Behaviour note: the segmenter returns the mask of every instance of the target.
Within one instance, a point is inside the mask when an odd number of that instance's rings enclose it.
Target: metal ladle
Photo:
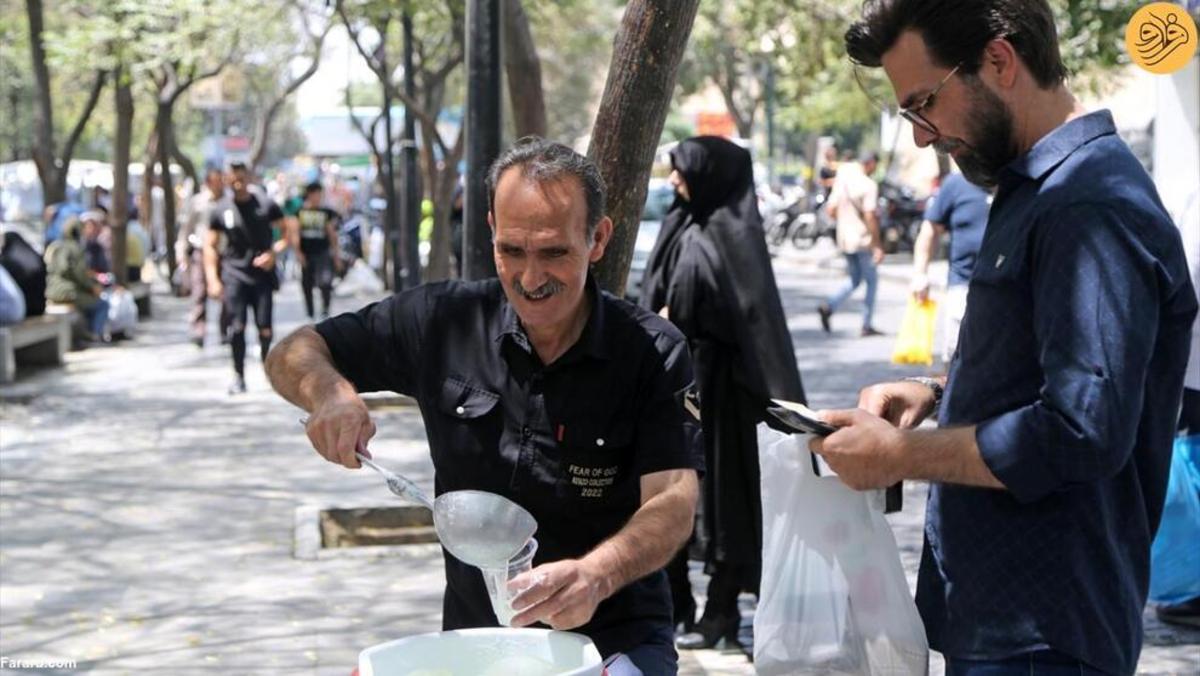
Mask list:
[[[414,482],[379,465],[365,455],[360,448],[356,453],[356,458],[382,476],[391,492],[402,499],[425,506],[432,511],[435,529],[442,544],[453,556],[466,563],[481,568],[503,567],[524,547],[537,529],[537,522],[528,511],[508,498],[494,493],[475,490],[448,491],[431,500]],[[307,419],[301,419],[302,424],[307,425]]]

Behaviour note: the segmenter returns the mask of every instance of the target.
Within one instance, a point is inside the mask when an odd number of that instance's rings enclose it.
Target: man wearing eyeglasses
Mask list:
[[[1166,213],[1150,178],[1116,133],[1108,111],[1086,112],[1066,87],[1053,16],[1045,0],[867,0],[862,17],[846,34],[846,50],[856,65],[884,68],[918,144],[950,154],[973,183],[998,186],[969,288],[969,300],[948,379],[880,384],[862,390],[857,410],[824,412],[823,419],[842,429],[812,445],[848,485],[878,489],[906,478],[931,481],[917,599],[932,648],[946,654],[947,674],[1133,673],[1137,668],[1148,583],[1150,545],[1160,520],[1192,324],[1198,308],[1177,230]],[[911,429],[939,408],[937,429]]]

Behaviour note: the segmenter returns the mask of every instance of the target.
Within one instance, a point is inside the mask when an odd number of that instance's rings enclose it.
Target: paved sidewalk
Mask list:
[[[269,391],[250,339],[247,395],[231,398],[224,393],[231,375],[228,349],[212,343],[200,351],[186,341],[186,301],[157,296],[154,317],[134,341],[69,354],[65,368],[43,370],[0,389],[0,652],[12,659],[71,659],[82,669],[102,674],[310,674],[347,676],[364,646],[439,628],[443,579],[440,550],[430,546],[328,555],[313,561],[293,558],[295,516],[299,507],[395,504],[375,475],[332,466],[313,453],[296,421],[301,413]],[[812,307],[841,281],[838,273],[820,269],[817,258],[782,255],[776,265],[807,388],[816,407],[851,406],[860,385],[926,369],[893,367],[888,362],[892,337],[857,339],[854,301],[835,320],[835,334],[822,334]],[[400,407],[377,412],[379,431],[371,450],[381,461],[432,489],[431,467],[417,410]],[[1147,673],[1200,673],[1200,632],[1176,632],[1151,623],[1143,663]],[[905,512],[892,521],[910,574],[920,547],[923,486],[909,486]],[[750,674],[753,668],[742,654],[700,651],[682,656],[684,674]],[[886,331],[899,325],[904,289],[896,280],[881,285],[877,325]],[[277,336],[298,326],[302,315],[299,291],[293,282],[277,296]],[[344,311],[363,302],[337,299],[334,306]],[[703,576],[696,570],[697,590],[703,591]],[[743,600],[749,621],[753,598]]]

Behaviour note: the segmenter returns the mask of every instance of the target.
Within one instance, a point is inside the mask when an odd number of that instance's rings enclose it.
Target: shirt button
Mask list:
[[[465,408],[462,406],[458,406],[455,410],[457,414],[462,415],[466,414],[465,413]]]
[[[596,441],[596,445],[600,447],[604,446],[606,441],[602,438],[597,438]]]

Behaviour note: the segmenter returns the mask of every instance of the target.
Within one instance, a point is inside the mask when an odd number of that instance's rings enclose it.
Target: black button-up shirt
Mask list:
[[[985,463],[1008,491],[936,483],[931,488],[917,599],[932,647],[958,659],[994,659],[1049,647],[1110,673],[1134,673],[1142,640],[1141,616],[1148,589],[1150,545],[1161,515],[1196,302],[1178,231],[1162,206],[1149,176],[1116,134],[1110,114],[1097,112],[1072,120],[1047,135],[1004,170],[969,287],[969,299],[938,422],[943,426],[977,424],[976,440]]]
[[[582,556],[623,527],[640,505],[640,476],[680,468],[702,470],[703,457],[690,435],[694,429],[682,401],[694,381],[686,341],[668,321],[604,292],[589,278],[590,315],[578,342],[552,364],[542,365],[496,279],[479,282],[445,282],[425,285],[318,324],[316,329],[328,345],[337,368],[360,392],[388,390],[414,396],[421,408],[433,458],[437,493],[467,488],[505,495],[530,511],[538,522],[536,564]],[[590,636],[604,655],[636,647],[651,631],[671,624],[671,604],[664,572],[658,571],[625,587],[600,604],[591,622],[576,630]],[[446,553],[445,629],[497,625],[480,572]]]

